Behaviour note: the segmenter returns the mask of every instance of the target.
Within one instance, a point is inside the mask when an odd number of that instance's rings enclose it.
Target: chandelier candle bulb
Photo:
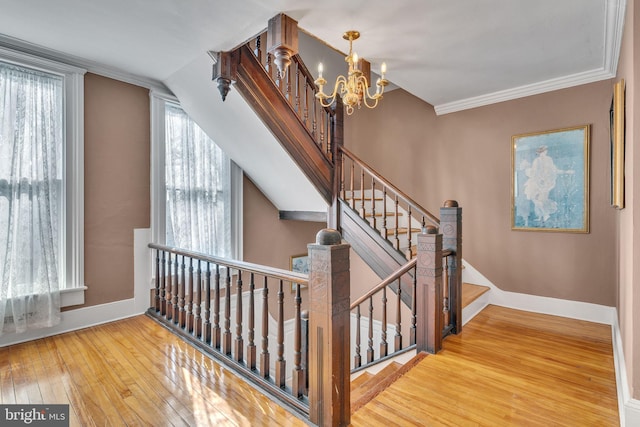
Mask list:
[[[370,63],[364,59],[360,60],[357,54],[352,48],[353,41],[358,39],[361,34],[357,31],[352,30],[344,33],[343,38],[349,41],[349,54],[344,58],[348,65],[346,77],[342,75],[338,76],[330,94],[323,93],[323,87],[327,82],[322,76],[323,67],[320,62],[318,69],[319,76],[314,83],[318,86],[318,91],[315,96],[323,107],[330,107],[337,99],[341,98],[347,115],[353,114],[355,107],[360,108],[364,105],[368,108],[375,108],[382,97],[385,88],[389,83],[384,76],[387,70],[386,63],[382,63],[381,68],[381,78],[377,79],[376,84],[376,91],[372,96],[369,92],[370,80]]]

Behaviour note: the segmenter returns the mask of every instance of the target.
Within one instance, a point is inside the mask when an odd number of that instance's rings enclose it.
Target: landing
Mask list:
[[[526,312],[489,305],[465,326],[462,335],[448,337],[444,343],[444,350],[437,355],[428,357],[352,416],[352,426],[427,425],[465,425],[504,426],[508,425],[571,426],[586,425],[617,426],[619,422],[610,326]]]

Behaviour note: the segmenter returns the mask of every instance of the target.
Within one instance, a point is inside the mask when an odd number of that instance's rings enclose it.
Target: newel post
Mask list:
[[[308,250],[310,259],[309,286],[309,416],[311,423],[323,426],[347,426],[350,422],[350,369],[349,365],[350,343],[350,297],[349,252],[350,245],[341,243],[341,234],[334,229],[324,229],[317,234],[315,244],[308,244]]]
[[[418,241],[417,247],[416,284],[416,307],[417,325],[416,338],[417,352],[425,351],[433,354],[441,350],[443,325],[442,314],[443,310],[442,287],[442,236],[434,226],[428,226],[417,237]]]
[[[462,208],[458,206],[458,202],[453,200],[447,200],[444,205],[440,210],[440,229],[443,236],[443,250],[452,250],[455,254],[449,264],[449,294],[451,321],[453,327],[452,333],[457,334],[462,331]]]

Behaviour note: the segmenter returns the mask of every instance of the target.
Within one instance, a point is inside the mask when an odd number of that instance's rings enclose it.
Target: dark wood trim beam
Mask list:
[[[306,128],[297,116],[291,109],[287,101],[273,83],[248,47],[245,45],[233,52],[238,62],[236,88],[245,99],[267,127],[318,190],[327,203],[331,203],[333,186],[333,166],[322,151],[316,144]]]

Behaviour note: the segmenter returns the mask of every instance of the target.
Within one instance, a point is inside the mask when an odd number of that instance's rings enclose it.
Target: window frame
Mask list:
[[[165,106],[167,102],[183,108],[177,98],[170,95],[151,90],[150,95],[151,139],[151,241],[160,244],[166,244],[166,197],[165,164]],[[230,193],[231,225],[230,235],[231,239],[231,250],[233,258],[237,260],[243,260],[243,170],[229,158],[230,181],[231,195]]]
[[[82,68],[10,49],[0,46],[0,60],[17,66],[34,69],[47,73],[57,75],[63,78],[64,94],[63,98],[64,144],[63,168],[65,184],[63,194],[63,206],[64,228],[62,259],[60,265],[64,269],[63,281],[60,285],[61,307],[84,304],[84,293],[87,288],[84,282],[84,76],[87,70]]]

